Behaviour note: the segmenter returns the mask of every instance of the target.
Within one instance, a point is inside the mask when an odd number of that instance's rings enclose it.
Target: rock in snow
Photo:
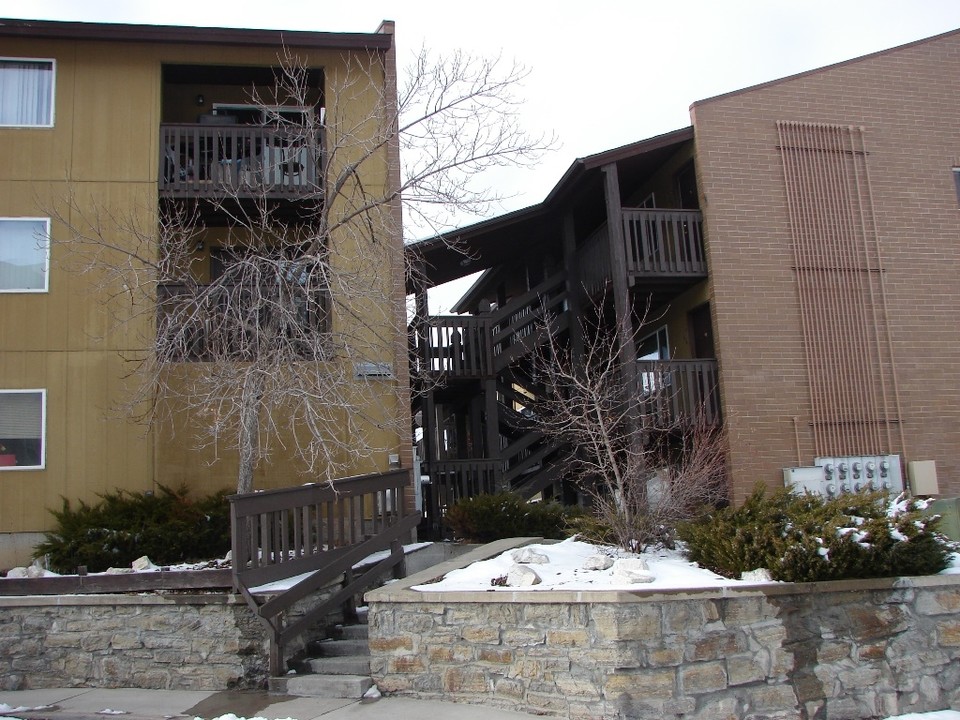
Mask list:
[[[772,577],[770,571],[764,568],[762,568],[749,571],[744,571],[741,575],[740,579],[748,582],[765,583],[772,582]]]
[[[149,558],[148,556],[142,556],[132,562],[132,569],[136,571],[156,570],[159,569]]]
[[[545,554],[527,547],[514,550],[511,555],[514,562],[520,564],[549,564],[549,557]]]
[[[617,560],[613,565],[613,577],[615,581],[619,580],[628,583],[648,583],[653,581],[655,577],[649,568],[645,560],[641,558],[622,558]]]
[[[521,587],[541,584],[541,577],[531,568],[524,565],[519,565],[515,564],[511,568],[508,574],[507,581],[507,585],[511,587]]]
[[[609,569],[614,563],[613,558],[602,554],[596,554],[586,559],[583,565],[583,569],[589,571],[599,571]]]

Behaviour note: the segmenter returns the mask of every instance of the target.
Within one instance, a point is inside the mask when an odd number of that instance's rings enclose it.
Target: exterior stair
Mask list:
[[[374,684],[370,676],[370,657],[367,628],[365,617],[361,616],[361,624],[335,626],[327,639],[308,643],[307,657],[294,663],[297,673],[269,679],[270,693],[309,697],[344,698],[361,698]]]

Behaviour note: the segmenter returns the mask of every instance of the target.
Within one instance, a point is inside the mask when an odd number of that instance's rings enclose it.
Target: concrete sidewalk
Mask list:
[[[7,716],[32,720],[158,720],[201,717],[207,720],[229,714],[244,718],[260,717],[275,720],[290,718],[309,720],[320,718],[327,720],[423,720],[427,718],[442,718],[446,720],[529,720],[531,715],[488,707],[394,697],[386,697],[374,702],[361,702],[357,700],[301,697],[274,695],[263,692],[228,691],[224,692],[127,689],[60,688],[17,691],[0,691],[0,706],[10,706],[13,710],[0,707],[0,718]]]

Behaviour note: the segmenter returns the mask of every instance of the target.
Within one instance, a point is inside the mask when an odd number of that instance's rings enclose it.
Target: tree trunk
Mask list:
[[[246,375],[241,400],[241,417],[239,439],[239,466],[237,492],[242,494],[252,492],[253,488],[253,474],[259,449],[259,416],[260,402],[263,390],[263,379],[259,373],[251,373]]]

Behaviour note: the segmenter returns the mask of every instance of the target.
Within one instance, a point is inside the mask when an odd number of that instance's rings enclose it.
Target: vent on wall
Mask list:
[[[360,378],[383,379],[388,379],[393,378],[393,372],[391,363],[369,362],[359,362],[355,364],[355,377]]]

